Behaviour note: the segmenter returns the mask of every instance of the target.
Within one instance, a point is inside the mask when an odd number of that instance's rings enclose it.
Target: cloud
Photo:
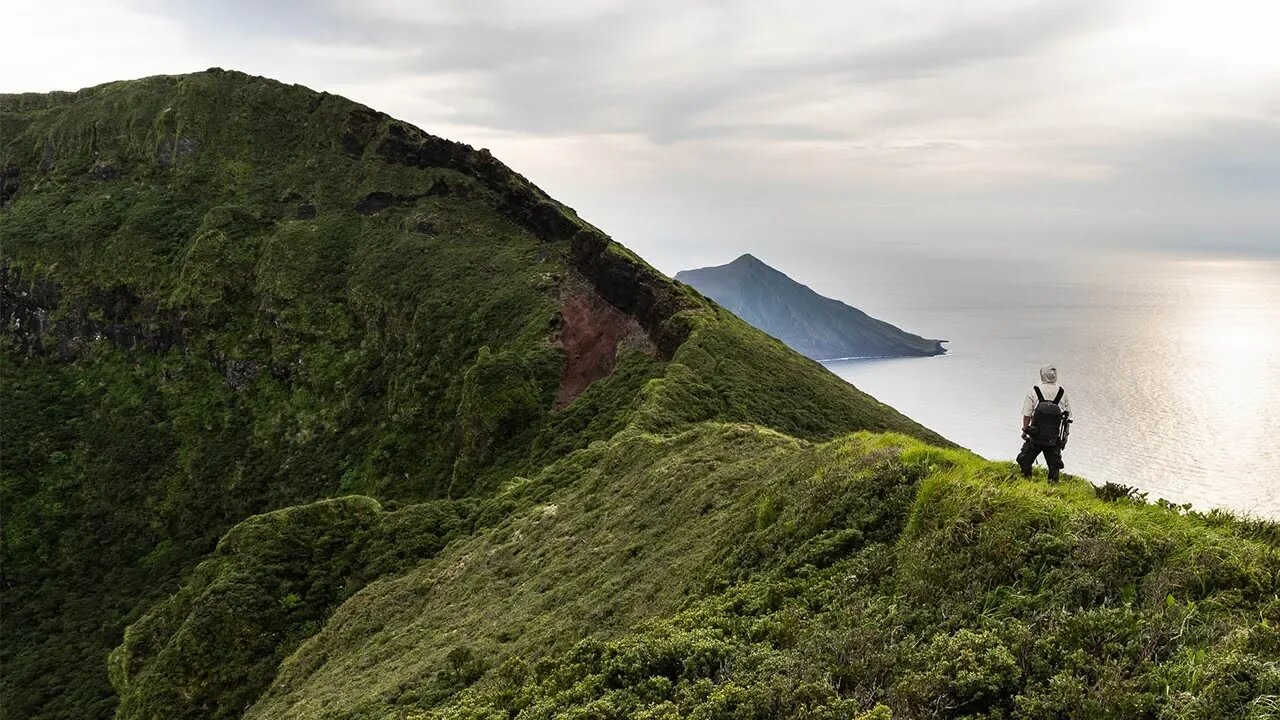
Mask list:
[[[867,14],[838,3],[814,4],[802,22],[783,23],[783,15],[762,2],[676,3],[561,3],[531,11],[528,4],[424,3],[305,3],[292,0],[271,3],[138,0],[135,6],[185,23],[210,52],[241,50],[287,65],[295,47],[333,47],[326,71],[375,79],[447,75],[473,78],[467,102],[458,102],[448,122],[543,134],[636,132],[664,142],[735,134],[807,137],[832,134],[832,128],[799,119],[771,122],[765,101],[788,100],[788,91],[801,86],[833,99],[846,94],[854,103],[876,85],[949,75],[967,66],[1033,55],[1098,23],[1106,8],[1096,0],[990,8],[969,14],[937,17],[929,4],[916,3],[898,31],[892,17],[868,22]],[[746,108],[758,117],[729,123],[718,114]],[[819,29],[823,45],[803,42]]]
[[[911,252],[1035,253],[1034,237],[1073,247],[1198,247],[1266,253],[1280,246],[1280,219],[1272,201],[1280,181],[1280,47],[1271,40],[1280,5],[1252,0],[1024,0],[809,2],[781,7],[767,0],[543,2],[291,0],[106,0],[26,6],[18,11],[15,49],[0,59],[0,77],[25,89],[64,88],[138,75],[227,66],[347,95],[443,135],[484,146],[670,271],[755,247],[842,254],[891,247]]]
[[[4,52],[0,54],[0,92],[43,92],[78,88],[120,79],[166,72],[176,60],[182,67],[196,69],[207,59],[190,50],[185,23],[180,19],[160,16],[97,0],[64,0],[60,2],[6,3],[1,14],[4,24]]]

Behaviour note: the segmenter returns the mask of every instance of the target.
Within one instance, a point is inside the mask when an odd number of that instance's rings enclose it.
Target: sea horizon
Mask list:
[[[1100,485],[1108,481],[1133,486],[1150,496],[1201,509],[1224,508],[1241,514],[1280,519],[1280,457],[1271,438],[1280,437],[1280,418],[1266,413],[1267,407],[1280,407],[1280,385],[1267,379],[1280,377],[1280,258],[1152,256],[1141,257],[1136,271],[1101,274],[1075,273],[1051,280],[992,272],[979,283],[973,277],[931,284],[932,297],[940,300],[930,309],[905,301],[885,318],[919,334],[943,333],[950,338],[947,354],[924,358],[872,358],[823,361],[829,369],[873,396],[979,455],[994,460],[1011,460],[1019,448],[1018,417],[1021,402],[1044,362],[1057,364],[1076,413],[1064,471]],[[880,295],[881,302],[905,299],[902,293]],[[878,288],[863,285],[855,291],[872,297]]]

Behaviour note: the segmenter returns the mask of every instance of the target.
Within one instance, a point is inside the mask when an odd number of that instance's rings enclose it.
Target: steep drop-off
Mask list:
[[[164,687],[144,690],[127,678],[209,672],[188,708],[191,717],[231,716],[275,673],[275,661],[318,627],[334,606],[378,573],[356,564],[316,582],[304,552],[282,576],[223,584],[218,578],[239,568],[278,567],[277,559],[201,561],[231,526],[257,513],[357,492],[386,503],[454,502],[490,498],[509,482],[632,425],[663,433],[713,417],[761,424],[798,437],[827,438],[852,429],[896,430],[940,439],[668,280],[482,150],[443,140],[343,98],[231,71],[119,82],[75,92],[0,96],[0,335],[3,549],[0,711],[13,718],[111,717],[117,702],[104,658],[148,609],[177,618],[198,598],[237,598],[219,588],[275,588],[280,607],[227,605],[247,624],[225,636],[236,652],[197,659],[166,644],[191,640],[151,614],[137,628],[162,664],[180,658],[186,670],[145,671],[139,652],[114,665],[133,698],[166,697]],[[428,526],[405,540],[407,561],[430,557],[444,531]],[[468,533],[503,516],[452,509]],[[805,402],[777,401],[800,387]]]
[[[779,339],[801,354],[819,360],[859,357],[914,357],[944,354],[943,341],[923,338],[876,319],[840,301],[822,296],[748,253],[725,265],[682,271],[674,278],[691,286],[759,329]]]

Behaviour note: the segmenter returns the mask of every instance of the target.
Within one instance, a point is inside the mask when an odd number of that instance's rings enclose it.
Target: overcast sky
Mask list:
[[[355,0],[88,0],[0,1],[6,47],[0,54],[0,91],[72,89],[112,80],[222,66],[342,94],[450,138],[486,148],[665,271],[722,262],[749,250],[799,273],[879,257],[981,258],[1100,257],[1114,249],[1280,256],[1280,3],[1273,0],[1027,0],[823,2],[679,1],[406,2]]]

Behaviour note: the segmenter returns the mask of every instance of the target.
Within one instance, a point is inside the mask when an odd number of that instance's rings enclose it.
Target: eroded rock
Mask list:
[[[358,158],[362,156],[367,146],[372,140],[385,116],[368,108],[361,108],[351,112],[344,124],[340,137],[340,143],[344,153],[354,158]]]
[[[72,307],[63,307],[63,294],[58,284],[42,278],[28,279],[6,265],[0,265],[0,329],[19,350],[29,355],[52,355],[64,360],[73,359],[96,342],[108,342],[125,349],[139,349],[157,352],[174,347],[185,347],[186,343],[180,314],[160,309],[153,302],[145,300],[124,286],[108,289],[94,288]]]
[[[156,148],[156,159],[163,167],[169,167],[179,160],[189,157],[199,150],[199,141],[191,137],[177,137],[169,136],[162,139]]]
[[[445,180],[437,180],[423,193],[403,195],[382,191],[371,192],[364,198],[356,203],[355,209],[363,215],[372,215],[394,206],[407,206],[427,197],[451,194],[452,189]]]
[[[46,142],[43,151],[41,162],[39,166],[40,173],[46,173],[52,170],[56,161],[56,150],[52,142]]]
[[[645,330],[637,321],[600,297],[589,284],[580,279],[568,282],[563,290],[560,312],[560,326],[554,339],[565,350],[565,361],[560,385],[555,404],[556,410],[567,406],[592,384],[613,372],[620,347],[631,347],[655,356],[656,349]]]
[[[588,280],[603,299],[624,313],[635,318],[646,331],[663,358],[669,359],[688,337],[689,329],[686,324],[676,321],[674,316],[684,310],[698,307],[690,298],[683,295],[657,271],[611,247],[611,241],[599,231],[583,230],[575,235],[570,245],[570,258],[575,268]]]
[[[16,166],[11,166],[0,169],[0,208],[7,207],[20,189],[21,179],[21,175],[20,168]]]

